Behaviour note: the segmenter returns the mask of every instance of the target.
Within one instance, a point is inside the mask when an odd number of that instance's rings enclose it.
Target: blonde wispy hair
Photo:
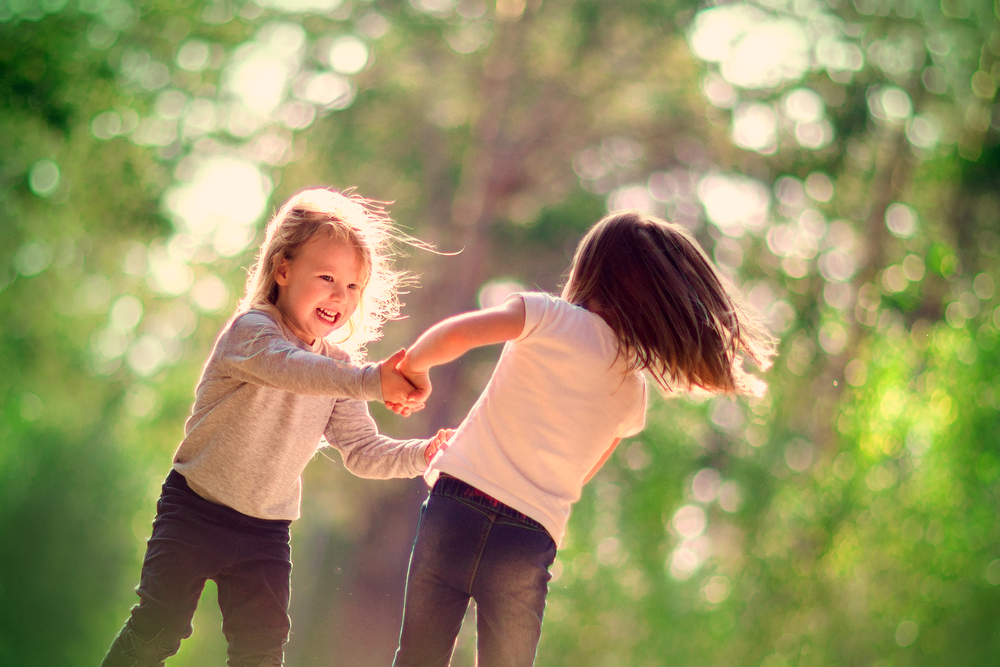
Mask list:
[[[691,234],[684,227],[637,211],[620,211],[607,216],[594,225],[580,242],[562,296],[569,302],[595,310],[610,325],[618,340],[618,352],[626,361],[629,370],[647,370],[665,391],[699,388],[712,393],[760,395],[767,384],[742,368],[742,360],[749,357],[762,371],[770,367],[776,343],[757,316],[743,301],[739,294],[717,270]]]
[[[237,307],[236,315],[261,306],[275,306],[278,295],[278,285],[275,279],[275,271],[283,260],[294,260],[305,243],[317,233],[327,233],[331,240],[354,247],[361,266],[363,286],[359,306],[345,326],[331,333],[331,341],[342,347],[356,360],[363,357],[365,345],[381,337],[383,323],[399,316],[398,290],[406,275],[392,267],[392,246],[398,237],[393,230],[393,222],[385,210],[383,203],[368,199],[349,191],[345,193],[325,188],[311,188],[297,193],[288,199],[268,223],[255,263],[248,276],[245,295]]]

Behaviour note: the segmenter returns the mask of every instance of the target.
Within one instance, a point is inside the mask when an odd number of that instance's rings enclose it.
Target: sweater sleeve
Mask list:
[[[341,452],[345,467],[359,477],[381,479],[402,477],[406,478],[420,476],[427,468],[423,454],[430,441],[421,439],[407,440],[396,440],[380,434],[365,402],[349,399],[337,399],[325,432],[326,441]]]
[[[354,365],[300,348],[284,336],[280,327],[269,315],[258,311],[250,311],[235,319],[226,334],[220,339],[218,353],[221,369],[236,380],[283,390],[302,395],[344,397],[360,400],[382,400],[381,380],[377,364]]]

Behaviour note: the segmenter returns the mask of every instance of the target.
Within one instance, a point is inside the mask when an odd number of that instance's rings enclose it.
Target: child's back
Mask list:
[[[579,499],[582,484],[615,439],[635,434],[644,426],[645,384],[639,371],[628,371],[625,359],[618,354],[617,336],[600,316],[553,296],[538,292],[512,297],[523,301],[525,315],[522,333],[505,347],[490,383],[437,460],[426,480],[433,485],[438,471],[456,476],[513,508],[537,519],[559,544],[572,503]]]
[[[453,360],[473,347],[507,341],[488,388],[424,477],[434,486],[422,512],[410,564],[402,630],[394,667],[447,664],[470,597],[477,601],[478,663],[481,667],[532,665],[539,636],[549,574],[573,502],[579,498],[582,485],[601,467],[622,438],[639,432],[644,424],[645,386],[640,371],[647,370],[665,390],[698,388],[726,394],[761,392],[764,384],[741,369],[743,355],[765,369],[774,350],[769,336],[739,302],[689,233],[680,227],[633,211],[607,216],[590,230],[579,246],[562,299],[540,294],[515,295],[499,307],[449,318],[424,332],[397,367],[416,387],[430,391],[429,368]]]

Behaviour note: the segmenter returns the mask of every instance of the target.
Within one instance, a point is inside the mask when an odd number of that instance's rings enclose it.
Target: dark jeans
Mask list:
[[[423,505],[409,565],[400,643],[394,662],[395,667],[448,666],[470,597],[477,603],[477,664],[481,667],[528,667],[534,663],[550,576],[548,569],[556,556],[556,545],[540,524],[460,480],[442,474]]]
[[[182,639],[191,636],[191,621],[206,581],[211,578],[216,583],[231,667],[258,667],[283,665],[283,650],[290,628],[288,613],[291,565],[288,521],[272,521],[250,517],[228,507],[209,502],[191,491],[182,475],[173,470],[164,482],[136,593],[141,598],[104,659],[102,667],[158,667],[178,651]]]

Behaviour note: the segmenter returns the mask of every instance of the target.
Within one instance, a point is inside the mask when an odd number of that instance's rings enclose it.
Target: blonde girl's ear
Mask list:
[[[279,261],[274,271],[274,280],[277,285],[282,286],[286,286],[289,280],[288,276],[289,262],[287,257],[282,257]]]

